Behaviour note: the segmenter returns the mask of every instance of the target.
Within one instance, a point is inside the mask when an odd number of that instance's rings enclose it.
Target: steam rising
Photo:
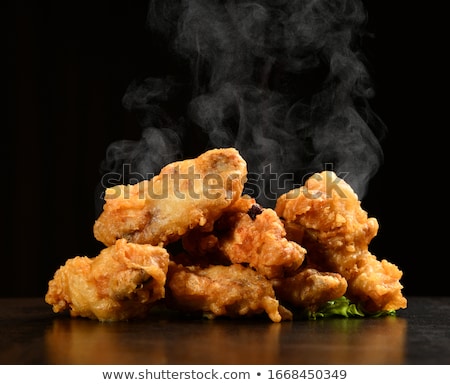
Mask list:
[[[368,101],[373,95],[370,78],[364,65],[359,46],[364,35],[365,10],[360,0],[293,0],[253,1],[176,0],[152,1],[148,10],[148,27],[155,41],[163,41],[173,61],[165,77],[150,77],[142,82],[131,84],[123,99],[124,107],[136,113],[144,131],[140,142],[124,141],[114,143],[108,148],[104,170],[119,173],[125,163],[131,165],[132,171],[144,175],[157,174],[164,164],[217,147],[236,147],[247,161],[250,178],[247,189],[263,205],[272,206],[277,196],[302,182],[308,174],[331,167],[352,186],[360,198],[364,197],[369,179],[377,172],[383,156],[379,142],[384,126],[370,109]]]

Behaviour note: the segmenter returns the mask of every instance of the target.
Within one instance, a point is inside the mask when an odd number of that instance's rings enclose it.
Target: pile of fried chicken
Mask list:
[[[71,315],[106,321],[117,321],[146,317],[156,304],[187,313],[203,314],[206,318],[248,316],[265,313],[274,322],[292,319],[295,309],[314,310],[327,301],[345,296],[369,312],[398,310],[407,306],[400,281],[403,272],[386,260],[378,260],[367,248],[378,230],[378,221],[368,217],[352,188],[332,171],[312,174],[302,187],[294,189],[279,197],[274,209],[261,207],[254,198],[243,194],[248,165],[235,148],[211,149],[196,158],[167,164],[156,177],[131,185],[119,185],[105,190],[105,205],[93,228],[94,237],[106,246],[95,258],[80,256],[68,260],[57,270],[49,284],[45,299],[55,312],[69,311]]]

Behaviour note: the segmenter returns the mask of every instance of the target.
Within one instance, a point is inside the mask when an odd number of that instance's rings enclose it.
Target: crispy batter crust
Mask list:
[[[196,158],[172,163],[164,167],[158,176],[133,185],[120,185],[106,190],[103,211],[94,224],[94,237],[108,246],[113,244],[118,239],[123,238],[135,243],[156,245],[161,244],[165,245],[178,239],[189,230],[199,226],[208,229],[223,211],[241,196],[247,173],[246,163],[235,148],[209,150]]]
[[[347,289],[347,281],[340,274],[328,272],[322,272],[310,267],[306,267],[292,277],[279,278],[271,280],[273,286],[277,297],[283,303],[290,304],[296,307],[307,308],[313,311],[319,306],[327,301],[338,298],[344,295]]]
[[[106,246],[96,258],[80,257],[71,258],[57,270],[49,285],[45,300],[57,312],[69,310],[71,315],[107,321],[114,321],[145,317],[156,302],[186,312],[198,312],[209,318],[249,316],[265,313],[274,322],[292,319],[292,312],[283,306],[314,310],[327,301],[344,296],[363,305],[366,311],[395,310],[406,307],[407,303],[401,292],[401,272],[397,266],[385,260],[378,260],[369,250],[369,244],[379,229],[376,218],[369,218],[351,187],[332,172],[326,171],[312,175],[301,188],[291,190],[277,199],[275,210],[259,206],[254,198],[242,194],[247,173],[245,162],[234,148],[209,150],[197,158],[169,164],[154,178],[134,185],[118,186],[106,190],[104,210],[94,225],[94,236]]]
[[[252,216],[247,212],[238,212],[229,218],[230,225],[230,229],[219,241],[219,249],[229,258],[232,263],[242,263],[247,264],[263,275],[268,278],[284,277],[286,275],[291,275],[295,273],[304,261],[306,250],[297,243],[286,239],[286,232],[283,224],[273,209],[261,209],[257,215]]]
[[[53,307],[54,312],[61,312],[69,308],[71,316],[78,316],[107,321],[115,321],[141,317],[145,317],[152,304],[165,296],[165,285],[169,259],[169,255],[165,249],[157,246],[132,244],[122,239],[112,246],[102,250],[97,257],[91,258],[78,256],[69,260],[57,270],[53,278],[49,283],[49,288],[44,300]]]
[[[292,315],[288,310],[280,306],[270,282],[265,278],[256,272],[239,264],[235,264],[228,266],[212,266],[205,268],[194,266],[185,267],[171,262],[168,280],[168,288],[171,303],[175,308],[190,312],[202,312],[207,318],[214,318],[218,316],[226,316],[230,317],[247,316],[266,312],[273,322],[279,322],[285,319],[291,319]]]
[[[402,273],[395,265],[385,260],[380,261],[368,251],[369,243],[378,232],[378,221],[374,218],[369,218],[366,211],[362,209],[357,196],[348,184],[342,179],[338,178],[334,172],[325,171],[310,177],[304,185],[281,196],[278,200],[275,209],[278,215],[284,219],[290,228],[290,235],[307,249],[309,261],[319,266],[324,270],[341,274],[348,282],[347,296],[357,302],[362,302],[368,311],[395,310],[406,307],[407,303],[401,292],[402,286],[400,280]]]

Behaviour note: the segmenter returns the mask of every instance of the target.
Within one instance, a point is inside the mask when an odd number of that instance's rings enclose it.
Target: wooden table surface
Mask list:
[[[144,320],[112,323],[106,323],[85,319],[72,319],[66,314],[55,314],[42,298],[0,298],[0,364],[159,364],[351,364],[450,364],[450,297],[408,297],[408,309],[397,311],[397,316],[391,317],[357,319],[331,318],[313,321],[299,320],[291,322],[273,323],[267,318],[233,319],[219,319],[211,320],[182,316],[172,313],[156,312]]]

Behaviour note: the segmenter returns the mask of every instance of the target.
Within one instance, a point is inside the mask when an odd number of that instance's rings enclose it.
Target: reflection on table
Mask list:
[[[407,321],[399,317],[387,317],[375,319],[346,319],[342,318],[318,320],[275,323],[265,320],[234,320],[220,319],[212,320],[165,316],[151,320],[114,323],[102,323],[85,319],[55,318],[45,332],[45,341],[46,361],[51,364],[265,364],[404,364]]]

